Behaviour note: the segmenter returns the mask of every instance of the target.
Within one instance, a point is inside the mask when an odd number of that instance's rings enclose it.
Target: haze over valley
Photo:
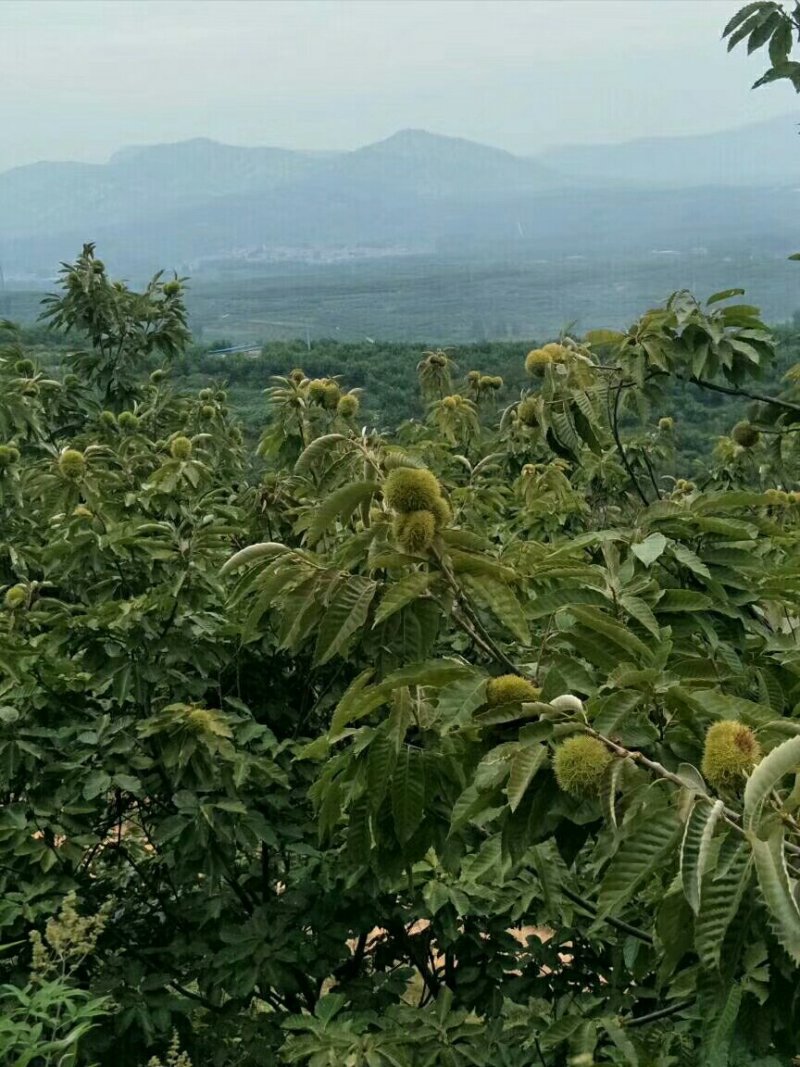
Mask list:
[[[0,103],[0,314],[31,321],[59,268],[91,240],[114,276],[139,285],[161,268],[192,278],[187,300],[195,335],[247,344],[276,337],[403,338],[456,343],[495,336],[525,338],[562,329],[624,324],[642,308],[687,285],[702,294],[740,284],[773,322],[788,319],[797,308],[797,267],[785,259],[800,247],[797,207],[800,165],[797,116],[779,83],[752,94],[748,86],[764,70],[757,54],[730,63],[719,43],[720,29],[737,8],[733,0],[575,0],[571,3],[328,3],[156,3],[6,2],[0,15],[12,91]]]

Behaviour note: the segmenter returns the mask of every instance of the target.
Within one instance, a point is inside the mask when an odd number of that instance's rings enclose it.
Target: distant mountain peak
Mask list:
[[[199,151],[222,150],[233,147],[207,137],[197,137],[173,142],[165,142],[154,144],[144,144],[125,146],[112,154],[109,160],[109,164],[127,163],[138,157],[160,153],[190,153]]]
[[[389,141],[396,140],[398,141],[405,140],[437,138],[441,136],[421,127],[405,127],[396,131],[385,140]]]
[[[394,144],[398,145],[436,143],[445,142],[458,139],[447,135],[441,135],[425,129],[409,127],[398,130],[390,136],[375,143],[385,145]]]
[[[509,159],[517,158],[507,151],[465,138],[437,133],[421,128],[403,128],[384,139],[371,143],[355,151],[372,153],[379,152],[398,152],[407,153],[430,152],[447,152],[491,154]]]
[[[39,163],[0,174],[0,235],[4,270],[45,269],[70,256],[90,236],[124,272],[140,262],[236,262],[253,254],[276,263],[302,249],[312,257],[366,248],[424,250],[485,245],[490,248],[572,249],[576,255],[607,248],[681,248],[744,240],[771,247],[793,247],[794,189],[800,182],[800,147],[795,116],[781,117],[714,134],[557,149],[535,157],[520,156],[492,146],[415,127],[401,128],[383,140],[349,151],[322,153],[261,146],[236,146],[202,136],[168,144],[126,146],[106,164]]]

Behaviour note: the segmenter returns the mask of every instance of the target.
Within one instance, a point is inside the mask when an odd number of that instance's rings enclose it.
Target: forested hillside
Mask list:
[[[427,406],[416,388],[418,366],[430,352],[424,345],[395,345],[365,342],[359,345],[327,341],[315,342],[310,350],[303,340],[286,343],[275,342],[264,345],[260,355],[217,355],[212,351],[191,351],[175,365],[175,387],[199,389],[208,384],[228,390],[230,402],[251,435],[257,432],[270,405],[263,385],[270,375],[284,375],[300,363],[312,377],[343,376],[351,386],[365,389],[362,418],[387,430],[396,430],[405,419],[422,420]],[[702,472],[708,465],[717,438],[729,434],[734,424],[756,406],[746,397],[730,398],[687,382],[673,384],[658,399],[624,420],[629,432],[644,431],[654,417],[667,416],[673,419],[672,444],[679,473]],[[501,376],[503,383],[491,396],[491,406],[498,412],[514,401],[525,381],[523,355],[545,341],[532,339],[528,342],[498,342],[445,348],[454,381],[469,393],[469,373],[478,369],[484,374]],[[782,378],[798,361],[798,337],[793,327],[773,331],[777,343],[775,359],[764,373],[760,388],[780,388]]]
[[[800,268],[787,266],[786,257],[800,242],[784,233],[773,252],[754,253],[752,243],[744,236],[736,247],[684,250],[652,247],[643,255],[604,253],[602,237],[585,241],[582,255],[545,255],[536,242],[513,256],[501,241],[491,246],[464,238],[460,252],[451,256],[391,258],[317,265],[277,264],[269,270],[246,260],[214,265],[214,277],[192,278],[185,295],[194,340],[203,345],[225,338],[233,345],[257,346],[267,340],[303,339],[421,343],[431,346],[507,340],[523,343],[532,337],[554,335],[564,330],[582,333],[599,325],[622,329],[645,308],[663,302],[672,291],[685,285],[700,294],[743,285],[770,324],[789,321],[800,308]],[[36,291],[7,288],[0,298],[0,315],[28,325],[34,324],[50,282]]]
[[[299,364],[315,378],[340,377],[362,392],[360,420],[395,433],[406,420],[424,420],[427,403],[417,388],[418,368],[432,350],[422,344],[397,344],[366,341],[359,344],[320,339],[310,344],[299,339],[287,342],[268,342],[259,351],[217,353],[229,346],[224,339],[209,346],[192,345],[172,363],[171,380],[176,391],[187,395],[208,388],[225,391],[231,410],[241,422],[247,439],[256,440],[272,410],[268,385],[272,376],[285,376]],[[735,398],[701,388],[689,382],[676,382],[653,404],[623,416],[623,423],[629,433],[645,433],[654,418],[666,416],[674,420],[671,435],[675,473],[684,476],[704,473],[718,438],[727,436],[736,422],[759,409],[748,397]],[[453,381],[469,394],[470,371],[502,378],[502,384],[485,400],[497,414],[514,401],[526,380],[522,359],[526,352],[546,342],[546,338],[444,347]],[[793,326],[772,330],[776,342],[775,359],[764,369],[760,389],[779,390],[783,377],[798,361],[798,336]],[[23,329],[21,335],[44,367],[57,372],[70,353],[69,340],[42,325]]]

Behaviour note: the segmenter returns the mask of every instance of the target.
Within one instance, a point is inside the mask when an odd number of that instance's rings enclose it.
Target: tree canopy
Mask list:
[[[792,371],[778,394],[760,390],[774,356],[774,336],[736,290],[700,302],[683,291],[621,332],[559,338],[518,357],[527,384],[508,402],[497,375],[459,371],[454,352],[423,352],[417,371],[425,417],[381,433],[360,422],[363,397],[341,377],[317,378],[291,367],[269,387],[269,420],[256,448],[248,447],[220,388],[180,396],[170,386],[170,362],[185,344],[180,283],[155,282],[139,295],[109,282],[89,247],[65,272],[47,313],[79,340],[58,378],[43,374],[7,323],[0,355],[0,583],[3,587],[0,719],[4,1007],[0,1038],[7,1062],[145,1064],[152,1055],[212,1064],[785,1064],[797,1053],[795,996],[800,939],[796,893],[798,745],[798,376]],[[698,485],[671,474],[675,419],[660,406],[678,379],[749,406]]]

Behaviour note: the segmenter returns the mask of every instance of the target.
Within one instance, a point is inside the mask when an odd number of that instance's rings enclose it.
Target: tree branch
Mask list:
[[[693,376],[687,379],[693,384],[701,388],[737,397],[749,399],[773,405],[795,413],[800,413],[800,404],[764,394],[754,392],[735,387],[729,387]]]
[[[650,934],[620,919],[610,916],[606,916],[603,921],[622,932],[626,933],[649,945],[653,945],[653,940]],[[587,900],[562,884],[561,892],[574,903],[583,907],[592,914],[596,916],[596,908]]]
[[[694,1000],[685,1000],[642,1016],[632,1018],[623,1023],[627,1028],[645,1025],[651,1022],[677,1014],[692,1006]]]
[[[628,749],[588,726],[584,725],[585,732],[604,743],[609,749],[617,755],[645,767],[659,777],[670,782],[682,788],[688,788],[685,781],[656,761],[650,759],[638,751]],[[722,810],[722,819],[738,832],[744,834],[741,824],[741,814],[725,805]],[[710,804],[714,804],[717,798],[706,793],[698,791],[696,795],[698,799]],[[787,851],[795,855],[800,855],[800,847],[786,840],[783,844]]]
[[[496,644],[481,622],[470,602],[465,592],[459,584],[453,572],[438,549],[434,548],[434,555],[448,583],[456,598],[456,603],[463,613],[466,626],[462,626],[471,638],[510,673],[522,674],[506,654]],[[457,613],[454,617],[459,621]]]
[[[619,453],[627,472],[632,485],[645,506],[649,506],[649,501],[640,486],[623,447],[619,431],[618,418],[618,412],[621,394],[623,386],[621,382],[617,387],[613,407],[610,412],[611,416],[611,427],[613,436]],[[611,406],[609,397],[609,408]]]

